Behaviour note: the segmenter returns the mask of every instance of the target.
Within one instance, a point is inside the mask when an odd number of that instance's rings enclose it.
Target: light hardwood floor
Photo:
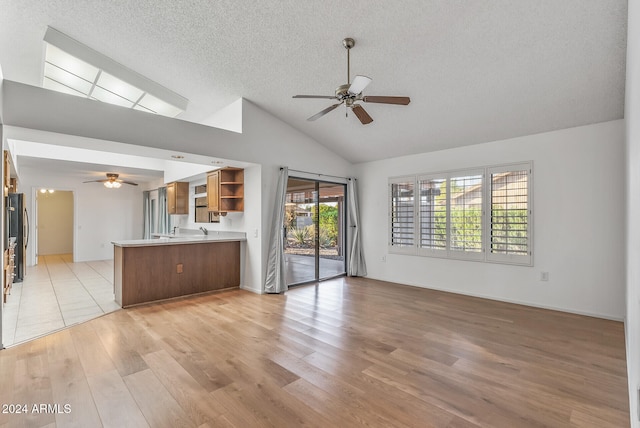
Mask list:
[[[77,427],[113,426],[194,427],[346,427],[363,425],[377,427],[527,427],[550,426],[629,427],[628,401],[623,327],[621,323],[357,278],[342,278],[292,289],[284,295],[258,295],[239,290],[121,310],[56,333],[0,352],[0,404],[27,404],[27,414],[0,414],[0,425]],[[33,404],[59,404],[58,412],[33,413]]]

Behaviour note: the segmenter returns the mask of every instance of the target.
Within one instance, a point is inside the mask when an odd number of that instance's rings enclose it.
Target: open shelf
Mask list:
[[[214,212],[240,212],[244,211],[244,170],[241,168],[233,168],[229,167],[210,172],[207,179],[208,185],[208,195],[209,203],[208,210]]]

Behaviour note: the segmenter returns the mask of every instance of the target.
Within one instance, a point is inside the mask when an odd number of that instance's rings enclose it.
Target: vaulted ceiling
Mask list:
[[[180,118],[198,123],[242,96],[354,163],[485,142],[622,118],[624,102],[627,0],[459,1],[316,1],[266,0],[261,2],[194,0],[124,0],[115,2],[60,0],[0,0],[0,62],[5,78],[33,85],[42,84],[43,35],[49,25],[191,100],[188,109]],[[365,94],[411,96],[408,107],[370,103],[363,105],[375,121],[365,127],[342,107],[311,123],[305,119],[332,104],[332,100],[292,99],[295,94],[332,95],[336,87],[346,83],[346,52],[341,43],[344,37],[353,37],[357,43],[351,51],[351,72],[373,78]]]

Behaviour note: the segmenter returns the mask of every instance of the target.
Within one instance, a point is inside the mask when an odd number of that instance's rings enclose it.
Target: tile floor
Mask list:
[[[72,254],[39,256],[39,265],[28,267],[24,281],[15,283],[4,307],[2,325],[3,331],[2,340],[5,347],[23,342],[96,317],[121,308],[114,302],[113,285],[113,260],[74,263]]]

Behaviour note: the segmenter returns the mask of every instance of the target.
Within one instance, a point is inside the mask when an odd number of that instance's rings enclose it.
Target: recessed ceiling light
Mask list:
[[[184,156],[180,155],[171,155],[172,158],[177,159],[184,159]]]
[[[215,160],[210,162],[213,164],[220,165],[221,165],[225,162],[219,160]]]
[[[111,59],[52,28],[48,27],[44,37],[46,48],[42,87],[48,89],[117,105],[125,107],[175,118],[187,108],[188,100],[157,83],[125,67]]]

